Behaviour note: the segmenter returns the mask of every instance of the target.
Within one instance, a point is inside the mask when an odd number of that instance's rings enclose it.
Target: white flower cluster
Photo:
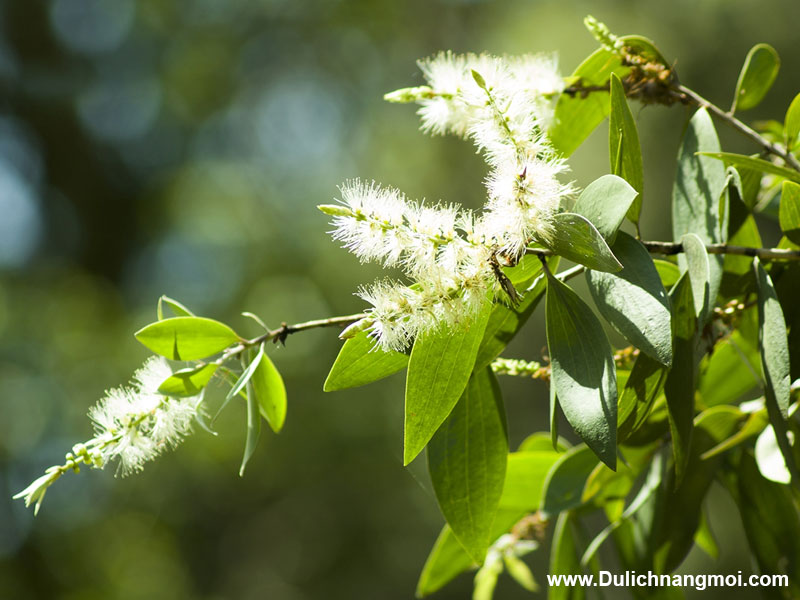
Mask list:
[[[81,464],[100,469],[114,459],[119,459],[119,469],[123,476],[141,470],[145,462],[154,458],[167,449],[176,446],[191,430],[192,420],[197,416],[202,395],[186,398],[168,398],[158,391],[159,386],[173,373],[166,360],[160,357],[151,357],[134,374],[132,387],[122,387],[108,390],[104,398],[90,410],[89,415],[95,425],[95,437],[84,443],[76,444],[66,456],[65,464],[50,467],[26,488],[13,497],[24,498],[27,506],[35,502],[35,514],[39,510],[47,489],[65,473],[71,470],[78,472]]]
[[[158,391],[159,386],[173,373],[165,358],[152,356],[133,375],[133,387],[122,387],[109,390],[104,398],[90,410],[89,415],[94,424],[96,436],[104,464],[118,458],[120,472],[125,475],[142,470],[144,463],[156,457],[165,450],[177,446],[190,431],[201,400],[202,395],[186,398],[170,398]]]
[[[531,242],[547,243],[554,237],[552,218],[572,188],[557,179],[567,166],[555,154],[543,133],[552,115],[552,104],[564,85],[552,56],[497,57],[486,55],[457,55],[447,52],[418,63],[429,85],[401,90],[386,95],[390,101],[419,103],[423,130],[435,134],[449,133],[473,140],[485,156],[491,170],[486,180],[488,200],[480,215],[452,206],[428,206],[407,200],[400,191],[358,181],[348,182],[341,189],[341,205],[319,207],[334,218],[334,236],[363,261],[376,261],[387,267],[400,267],[415,283],[409,287],[393,282],[379,282],[358,294],[374,307],[364,324],[384,349],[404,350],[422,332],[468,320],[498,290],[497,259],[515,265]]]

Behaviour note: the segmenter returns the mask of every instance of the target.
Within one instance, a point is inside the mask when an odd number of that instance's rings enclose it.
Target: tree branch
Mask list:
[[[726,254],[756,257],[765,260],[800,260],[800,250],[777,248],[764,248],[750,247],[722,244],[705,244],[706,251],[710,254]],[[639,240],[649,252],[655,254],[672,255],[685,252],[681,242],[670,242]],[[555,254],[550,250],[541,249],[527,249],[525,253],[545,257]]]
[[[736,118],[732,114],[728,113],[685,86],[678,84],[672,88],[683,103],[690,103],[706,108],[714,115],[761,146],[765,151],[781,158],[785,163],[795,170],[800,171],[800,161],[789,151],[769,141],[757,132]]]
[[[763,248],[739,246],[724,244],[708,244],[704,247],[709,254],[726,254],[756,257],[766,260],[800,260],[800,250],[777,248]],[[684,252],[682,243],[676,242],[642,241],[642,243],[649,252],[659,254],[672,255]]]

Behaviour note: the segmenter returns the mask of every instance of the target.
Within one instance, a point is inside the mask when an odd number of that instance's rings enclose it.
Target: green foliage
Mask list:
[[[554,218],[554,226],[560,235],[549,241],[549,247],[554,253],[592,269],[605,272],[615,272],[620,270],[622,266],[613,254],[601,234],[593,224],[583,216],[573,213],[559,213]]]
[[[757,106],[769,90],[777,76],[780,66],[780,59],[774,48],[767,44],[762,43],[753,47],[748,53],[738,79],[733,102],[730,112],[733,113],[737,110],[746,110]]]
[[[613,470],[616,464],[617,395],[616,372],[611,347],[599,322],[589,307],[565,284],[550,275],[547,283],[546,313],[547,337],[552,365],[552,379],[559,405],[570,423],[590,448]]]
[[[228,326],[218,321],[201,317],[180,316],[155,322],[141,329],[135,333],[136,339],[151,351],[172,360],[196,360],[205,358],[218,353],[239,340],[239,336]]]
[[[468,383],[491,311],[492,304],[486,302],[474,322],[464,323],[456,332],[442,329],[421,337],[415,341],[408,364],[405,395],[404,464],[410,463],[419,453],[433,436],[457,403]]]
[[[491,530],[504,484],[508,447],[504,409],[498,383],[490,368],[485,368],[472,375],[459,401],[431,440],[428,449],[428,464],[432,482],[441,510],[456,538],[477,563],[482,561],[491,542]]]
[[[589,270],[586,275],[587,284],[597,307],[605,319],[631,343],[669,368],[672,363],[672,345],[669,303],[666,292],[650,255],[640,242],[625,233],[619,233],[612,249],[624,268],[617,273],[605,273]]]
[[[409,360],[409,356],[402,353],[376,348],[374,343],[365,332],[360,332],[355,336],[345,341],[322,388],[327,392],[346,389],[367,384],[389,376],[405,368]]]
[[[417,596],[427,596],[466,571],[475,570],[474,599],[490,600],[504,572],[529,592],[539,587],[522,556],[548,546],[550,575],[597,572],[613,549],[621,569],[673,573],[695,545],[717,560],[719,550],[702,507],[714,482],[722,482],[735,501],[752,554],[761,572],[789,575],[789,597],[799,591],[800,527],[797,461],[800,457],[797,386],[800,322],[795,295],[800,283],[800,171],[795,153],[800,133],[800,94],[792,101],[782,124],[774,119],[754,130],[733,116],[761,103],[776,78],[780,62],[774,48],[762,43],[751,49],[740,74],[730,112],[723,112],[680,84],[672,66],[647,39],[636,36],[618,37],[592,18],[587,24],[603,46],[581,63],[562,91],[536,97],[535,112],[557,96],[550,131],[539,120],[520,138],[511,105],[527,88],[506,97],[490,71],[465,70],[482,95],[473,108],[502,140],[498,142],[472,122],[423,124],[432,131],[471,136],[488,155],[490,203],[482,215],[409,202],[396,190],[357,184],[341,193],[361,192],[366,198],[319,207],[338,227],[335,237],[361,258],[399,269],[410,281],[384,281],[358,293],[373,306],[360,314],[268,328],[260,318],[244,312],[265,330],[249,340],[221,321],[198,316],[178,301],[163,295],[158,301],[157,319],[134,335],[149,350],[180,365],[157,359],[135,374],[132,388],[116,390],[92,415],[99,432],[17,495],[38,507],[48,487],[63,474],[83,466],[99,468],[125,454],[123,440],[151,439],[168,418],[184,420],[152,445],[151,458],[187,435],[190,416],[206,429],[204,407],[213,382],[229,386],[217,415],[237,398],[243,400],[246,419],[240,476],[256,452],[263,418],[275,434],[284,428],[289,403],[283,378],[266,352],[267,342],[284,343],[291,334],[323,327],[345,327],[344,342],[322,388],[328,393],[373,383],[406,369],[402,464],[409,465],[426,447],[429,476],[445,523],[419,577]],[[671,197],[672,241],[662,243],[642,240],[644,169],[632,100],[669,106],[679,102],[696,107],[680,142]],[[523,375],[549,386],[550,431],[528,436],[516,452],[509,452],[508,421],[497,374]],[[528,167],[556,170],[608,116],[610,172],[589,184],[572,204],[571,186]],[[539,357],[497,360],[515,340],[525,341],[525,327],[543,299],[547,347]],[[425,110],[439,101],[458,118],[463,90],[419,86],[388,94],[389,101],[420,102]],[[757,144],[755,156],[723,152],[711,117],[721,119]],[[778,249],[763,249],[759,214],[777,217],[784,236]],[[549,587],[550,599],[585,598],[581,587]],[[583,274],[592,306],[567,281]],[[570,427],[560,432],[576,446],[559,437],[559,407]],[[130,412],[111,415],[115,400]],[[562,258],[578,265],[559,272]],[[505,194],[505,212],[494,209]],[[672,589],[659,597],[681,597]],[[547,184],[562,190],[548,196]]]
[[[623,85],[617,74],[612,74],[610,78],[610,100],[611,104],[609,120],[609,157],[611,164],[611,172],[625,179],[638,194],[627,211],[626,215],[628,219],[638,224],[642,205],[642,197],[644,181],[642,158],[638,132],[632,113],[627,101]]]

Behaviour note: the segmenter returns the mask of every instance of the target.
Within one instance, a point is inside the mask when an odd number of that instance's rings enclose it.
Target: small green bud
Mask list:
[[[333,205],[323,204],[316,206],[320,211],[330,216],[335,216],[350,217],[354,216],[353,212],[348,208],[344,206],[338,205]]]
[[[418,86],[416,87],[412,87],[402,88],[388,93],[383,96],[384,100],[394,103],[409,103],[424,99],[430,99],[435,97],[435,92],[428,86]]]
[[[363,318],[353,323],[344,329],[339,336],[339,338],[345,340],[353,338],[359,333],[363,331],[373,324],[373,320],[367,318]]]
[[[473,78],[479,87],[484,90],[487,90],[487,85],[484,79],[480,73],[473,69],[471,72]]]

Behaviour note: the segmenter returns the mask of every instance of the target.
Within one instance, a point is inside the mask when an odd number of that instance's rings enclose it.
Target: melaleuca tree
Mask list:
[[[411,201],[399,190],[357,180],[341,185],[339,202],[318,207],[333,220],[333,237],[364,262],[374,261],[403,275],[367,284],[357,292],[367,305],[363,313],[270,328],[250,313],[265,332],[251,340],[165,296],[158,301],[158,320],[136,332],[136,339],[156,354],[134,373],[131,385],[110,390],[89,413],[96,434],[16,496],[39,509],[48,487],[67,472],[115,464],[120,475],[132,473],[188,435],[194,424],[212,432],[213,420],[204,392],[212,378],[230,383],[216,415],[233,400],[248,406],[242,473],[258,442],[262,417],[274,432],[282,430],[288,401],[282,378],[269,356],[269,344],[314,327],[341,327],[344,344],[323,386],[327,392],[365,385],[406,369],[404,444],[405,465],[425,450],[436,497],[446,522],[423,569],[416,593],[427,596],[464,571],[475,570],[475,599],[491,598],[498,576],[505,571],[529,590],[539,589],[522,557],[551,537],[550,574],[599,573],[601,546],[614,547],[619,570],[671,574],[695,544],[714,556],[717,547],[702,510],[711,483],[719,481],[734,499],[759,573],[785,575],[789,584],[771,590],[791,598],[800,594],[800,540],[796,382],[800,381],[800,312],[793,294],[800,285],[800,93],[788,108],[783,121],[768,121],[755,130],[734,116],[760,103],[778,73],[779,59],[772,47],[759,43],[748,54],[727,112],[680,83],[676,71],[649,40],[636,36],[616,37],[591,17],[585,22],[602,46],[563,79],[553,55],[504,56],[440,54],[418,63],[428,84],[386,94],[389,102],[418,103],[423,132],[470,139],[488,163],[484,209]],[[644,201],[642,156],[629,102],[696,107],[683,135],[672,196],[672,241],[646,241],[638,224]],[[498,374],[548,381],[551,419],[510,453]],[[609,173],[579,191],[568,178],[568,157],[606,117],[609,121]],[[540,361],[499,356],[542,303],[547,335],[547,357]],[[751,156],[722,152],[713,121],[732,127],[753,143]],[[777,247],[764,248],[754,214],[776,219],[784,235]],[[557,431],[559,410],[582,442],[571,446]],[[566,282],[584,276],[596,313]],[[549,598],[583,598],[581,588],[550,587]],[[614,349],[597,313],[631,345]],[[600,513],[607,526],[588,536],[582,522]],[[635,236],[619,229],[627,218]],[[632,588],[636,597],[647,597],[647,589]],[[683,597],[678,588],[669,588],[668,597]],[[561,258],[577,265],[560,271]]]

